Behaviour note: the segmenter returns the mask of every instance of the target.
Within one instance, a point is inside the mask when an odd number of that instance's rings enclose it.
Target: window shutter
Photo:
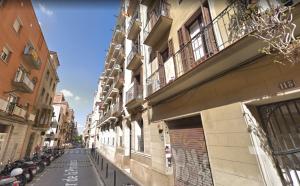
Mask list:
[[[173,56],[174,52],[173,40],[171,38],[168,42],[168,47],[169,51],[168,54],[169,52],[169,57]]]
[[[188,71],[189,69],[190,64],[191,60],[190,61],[191,57],[193,59],[193,53],[189,52],[191,51],[191,44],[189,43],[190,39],[191,38],[187,35],[187,31],[184,25],[181,29],[178,30],[178,34],[180,50],[181,59],[184,72]],[[192,55],[190,55],[191,53]]]
[[[203,22],[205,26],[210,25],[209,26],[205,28],[204,32],[205,42],[207,46],[208,57],[217,52],[218,51],[216,42],[214,32],[212,25],[213,24],[209,25],[211,22],[211,19],[209,9],[208,7],[202,6],[202,8]]]

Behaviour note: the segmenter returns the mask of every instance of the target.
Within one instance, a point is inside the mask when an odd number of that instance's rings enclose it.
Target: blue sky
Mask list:
[[[77,2],[78,4],[65,3],[63,4],[58,1],[39,1],[37,0],[33,2],[36,13],[49,49],[57,52],[58,54],[61,66],[59,68],[58,73],[60,78],[60,82],[56,91],[63,91],[70,105],[75,111],[75,119],[78,123],[79,129],[81,132],[85,123],[86,115],[92,111],[93,97],[97,87],[98,78],[103,69],[103,65],[107,48],[112,36],[112,30],[114,27],[119,9],[119,4],[116,0],[109,4],[108,3],[86,4]]]

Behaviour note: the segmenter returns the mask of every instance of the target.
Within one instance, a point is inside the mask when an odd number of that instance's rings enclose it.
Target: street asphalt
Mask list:
[[[46,167],[45,171],[40,174],[36,176],[32,182],[27,185],[32,186],[104,186],[103,182],[98,175],[94,166],[92,163],[87,150],[78,148],[79,149],[69,149],[65,150],[65,154],[53,161],[50,166]]]

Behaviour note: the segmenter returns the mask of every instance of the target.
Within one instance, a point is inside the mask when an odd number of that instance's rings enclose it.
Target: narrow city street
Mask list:
[[[104,185],[100,179],[90,159],[88,150],[84,149],[78,149],[71,149],[65,150],[65,154],[52,162],[50,166],[48,166],[44,172],[36,176],[34,180],[28,185],[31,186],[90,186],[100,186]]]

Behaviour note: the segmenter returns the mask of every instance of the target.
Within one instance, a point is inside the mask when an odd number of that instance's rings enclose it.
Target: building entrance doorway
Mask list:
[[[268,140],[277,168],[277,169],[281,176],[281,178],[285,185],[300,185],[300,99],[286,101],[274,103],[258,107],[259,113],[262,119],[262,126],[267,136]]]
[[[30,157],[30,155],[34,141],[35,135],[36,134],[32,132],[30,136],[26,151],[25,155],[26,157]]]

